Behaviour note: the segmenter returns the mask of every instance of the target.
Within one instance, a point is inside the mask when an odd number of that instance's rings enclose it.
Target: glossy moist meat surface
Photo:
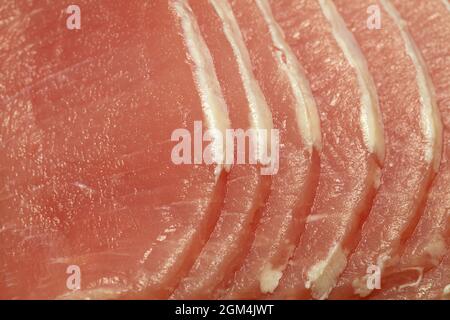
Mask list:
[[[293,299],[449,299],[449,199],[450,7],[448,0],[245,0],[77,1],[76,5],[47,0],[4,0],[0,7],[0,298],[5,299]],[[246,139],[227,141],[227,133],[233,135],[247,132]],[[232,145],[231,160],[225,156]]]
[[[269,13],[264,11],[263,2],[243,1],[232,1],[232,7],[243,34],[258,81],[262,84],[262,88],[271,108],[275,127],[280,129],[280,156],[277,174],[273,175],[270,193],[262,210],[260,222],[256,228],[252,245],[239,269],[234,276],[232,283],[225,286],[222,297],[229,299],[246,298],[258,298],[273,291],[281,274],[293,252],[304,226],[305,220],[310,211],[317,184],[319,167],[318,150],[320,146],[320,137],[316,137],[319,126],[315,102],[308,84],[298,84],[306,78],[298,66],[292,64],[296,59],[295,54],[286,58],[294,61],[283,61],[280,55],[289,55],[287,46],[279,49],[285,51],[277,52],[274,31],[269,29],[267,21]],[[306,114],[306,132],[301,131],[297,117],[305,117]],[[297,71],[295,75],[287,74],[291,71]]]
[[[361,98],[362,94],[357,72],[340,46],[333,31],[333,26],[327,18],[320,3],[316,1],[270,1],[275,17],[285,32],[286,38],[305,68],[311,83],[312,90],[318,102],[322,131],[321,169],[317,191],[311,213],[307,220],[305,230],[301,237],[291,262],[287,267],[275,293],[276,298],[325,298],[334,285],[339,274],[345,266],[348,253],[353,250],[360,226],[371,205],[377,184],[379,169],[376,155],[372,154],[364,140],[364,131],[360,119],[363,108]]]
[[[177,166],[172,163],[170,138],[173,131],[205,118],[183,41],[181,27],[169,7],[161,2],[142,7],[139,1],[124,3],[94,2],[79,3],[85,10],[84,30],[77,33],[66,29],[50,1],[35,3],[32,7],[20,2],[10,4],[8,22],[3,28],[2,43],[8,43],[2,50],[2,90],[3,104],[1,112],[1,227],[1,270],[0,293],[3,298],[52,298],[70,295],[77,297],[116,297],[123,295],[154,297],[166,297],[181,275],[191,264],[209,233],[221,203],[223,178],[215,175],[213,166]],[[83,276],[83,290],[72,292],[66,286],[66,268],[71,265],[79,266]],[[95,17],[94,12],[107,12]]]
[[[441,155],[440,145],[441,135],[432,115],[430,128],[426,128],[423,124],[427,119],[429,111],[433,115],[437,107],[434,97],[428,98],[432,94],[427,83],[421,83],[424,66],[408,45],[409,36],[399,25],[395,18],[388,13],[392,10],[384,1],[376,2],[380,6],[383,25],[380,29],[370,30],[365,26],[366,16],[363,10],[375,2],[371,1],[350,2],[343,0],[336,0],[336,5],[347,25],[352,31],[367,60],[370,71],[378,85],[377,89],[384,122],[384,129],[386,140],[386,152],[385,165],[382,171],[381,184],[368,217],[362,229],[360,243],[352,254],[333,295],[340,297],[367,296],[371,291],[366,287],[367,269],[371,264],[383,270],[397,259],[401,253],[404,242],[410,235],[421,215],[428,190],[435,172],[435,166]],[[433,140],[428,140],[429,129],[433,135]]]
[[[415,6],[399,1],[393,1],[398,11],[402,16],[409,29],[414,40],[421,52],[435,87],[436,96],[443,124],[443,149],[440,168],[429,192],[426,206],[417,227],[412,235],[406,242],[399,264],[394,266],[389,270],[385,286],[390,291],[377,293],[374,298],[381,299],[397,297],[407,299],[432,299],[449,298],[448,293],[445,289],[450,282],[448,278],[449,271],[448,254],[450,195],[448,191],[450,187],[449,149],[450,107],[450,43],[443,39],[450,39],[450,11],[443,1],[424,1]]]
[[[253,237],[253,225],[257,223],[259,216],[258,212],[262,207],[268,195],[271,180],[269,175],[261,175],[260,171],[261,167],[257,164],[234,164],[227,176],[226,194],[220,216],[215,228],[191,270],[181,282],[172,296],[173,299],[202,299],[210,298],[223,283],[227,282],[232,274],[241,261],[246,248],[251,244]],[[252,120],[252,112],[258,111],[251,107],[251,90],[243,85],[242,76],[231,45],[223,29],[220,17],[215,13],[212,5],[206,1],[191,1],[190,3],[186,2],[190,7],[213,58],[215,67],[228,107],[228,111],[231,122],[230,128],[248,130],[256,127]],[[253,144],[254,150],[246,149],[244,153],[255,152],[257,146]],[[272,116],[268,114],[269,120],[272,121]]]

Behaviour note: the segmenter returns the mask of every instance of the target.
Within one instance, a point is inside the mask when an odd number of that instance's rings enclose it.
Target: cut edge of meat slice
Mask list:
[[[242,81],[249,103],[252,127],[257,130],[257,159],[259,163],[264,164],[276,165],[268,163],[266,151],[266,145],[272,155],[272,148],[271,139],[269,139],[269,132],[273,129],[272,114],[259,85],[253,74],[249,55],[245,45],[237,22],[227,1],[210,0],[210,2],[222,22],[223,27],[223,31],[233,50],[235,59],[236,59]],[[268,173],[262,170],[263,175]],[[269,172],[268,174],[274,174]]]
[[[233,165],[227,179],[227,191],[219,219],[208,241],[190,271],[170,297],[172,299],[210,299],[216,288],[228,280],[246,252],[253,236],[254,227],[259,218],[259,211],[264,204],[268,194],[271,180],[269,175],[264,175],[264,168],[260,157],[257,163],[252,162],[245,164],[238,162]],[[217,75],[222,87],[225,99],[229,106],[229,114],[232,128],[236,130],[233,135],[240,131],[246,134],[250,131],[263,134],[272,130],[266,125],[271,123],[272,117],[261,103],[266,104],[265,97],[259,94],[258,83],[252,80],[252,72],[246,64],[245,53],[238,43],[231,43],[232,29],[228,35],[224,32],[223,21],[208,1],[203,2],[191,2],[190,6],[213,58]],[[251,139],[248,152],[256,155],[258,144]],[[278,166],[275,154],[278,141],[272,140],[275,159],[272,169],[277,170]],[[262,118],[269,121],[260,123],[259,127],[255,127],[255,119]],[[236,137],[238,146],[237,156],[239,157],[239,137]],[[259,145],[267,150],[267,146]],[[248,138],[254,139],[255,135]],[[274,135],[270,134],[270,140]]]
[[[236,13],[236,18],[245,37],[245,43],[253,63],[254,72],[272,109],[274,124],[279,130],[282,138],[280,158],[280,171],[272,179],[271,192],[262,211],[260,222],[254,231],[254,239],[250,249],[235,275],[232,283],[228,283],[218,290],[222,299],[255,299],[272,292],[276,287],[284,269],[298,242],[305,221],[313,201],[319,173],[318,156],[321,146],[321,136],[319,119],[315,101],[307,79],[295,55],[284,39],[282,31],[274,19],[267,2],[233,1],[231,7]],[[252,21],[246,21],[250,16]]]
[[[283,53],[285,61],[281,58],[281,64],[284,72],[288,77],[296,102],[296,110],[298,129],[305,144],[310,150],[313,148],[321,150],[321,140],[320,121],[315,100],[311,91],[310,86],[303,69],[294,53],[284,39],[283,32],[275,20],[271,11],[270,5],[267,0],[257,0],[256,3],[268,27],[274,46]]]
[[[425,153],[424,157],[428,162],[433,164],[434,170],[437,172],[439,168],[442,150],[442,132],[443,130],[440,115],[435,96],[435,90],[427,70],[426,65],[421,54],[411,36],[406,23],[402,19],[400,15],[389,0],[380,0],[384,8],[398,26],[405,45],[406,50],[417,70],[417,81],[421,95],[422,100],[421,117],[424,135],[427,138],[428,148]]]
[[[378,160],[382,165],[385,157],[385,146],[383,124],[377,94],[376,87],[368,69],[366,60],[357,43],[353,35],[348,29],[344,21],[332,1],[324,0],[319,0],[320,5],[325,16],[331,25],[333,34],[339,46],[344,53],[347,60],[352,66],[356,70],[359,86],[362,93],[361,102],[362,110],[360,119],[364,134],[365,143],[369,151],[377,156]]]
[[[227,106],[215,71],[211,55],[201,34],[195,18],[189,6],[185,0],[170,0],[169,5],[179,24],[186,51],[186,55],[191,63],[191,68],[197,90],[199,96],[207,128],[211,139],[210,158],[203,161],[210,161],[216,166],[214,172],[217,184],[215,192],[222,194],[222,190],[225,186],[225,178],[223,170],[230,171],[230,165],[226,163],[225,154],[226,146],[225,142],[226,130],[230,128]],[[147,297],[168,298],[184,275],[188,272],[210,235],[217,221],[222,203],[221,202],[208,209],[205,221],[199,221],[197,228],[204,232],[190,234],[180,241],[180,248],[186,247],[188,253],[183,263],[178,266],[179,270],[175,279],[164,285],[161,281],[167,271],[165,265],[160,266],[160,274],[156,277],[152,275],[150,280],[144,271],[140,277],[140,286]],[[136,293],[127,293],[125,297],[133,297]],[[158,285],[163,288],[155,289]]]
[[[358,84],[361,91],[361,116],[360,120],[366,146],[370,152],[376,156],[378,162],[382,166],[385,155],[384,131],[378,99],[376,87],[367,66],[367,62],[351,32],[347,29],[346,25],[332,1],[323,0],[319,0],[322,11],[331,26],[331,29],[335,39],[347,60],[353,68],[357,76]],[[341,245],[337,245],[329,252],[329,256],[323,261],[321,261],[311,267],[307,273],[308,278],[305,284],[306,288],[311,290],[312,297],[316,299],[326,299],[333,288],[336,284],[347,263],[350,252],[356,244],[359,239],[353,242],[352,248],[344,249]],[[375,182],[375,189],[379,188],[379,176],[377,176]],[[354,231],[359,234],[359,229]]]
[[[201,34],[195,18],[185,0],[171,0],[169,4],[181,28],[180,35],[183,39],[187,57],[191,64],[192,73],[201,104],[206,125],[211,137],[211,163],[215,165],[214,172],[217,184],[214,191],[214,198],[224,194],[224,187],[226,178],[223,171],[230,171],[230,165],[226,163],[225,154],[226,147],[225,142],[226,130],[230,128],[230,122],[227,107],[215,71],[211,55]],[[117,290],[104,288],[77,291],[57,297],[60,299],[78,299],[87,296],[100,299],[121,297],[126,299],[133,298],[167,298],[175,288],[179,281],[189,270],[213,229],[216,223],[222,202],[216,201],[206,208],[205,219],[197,224],[197,231],[186,234],[186,238],[181,239],[179,249],[185,251],[184,260],[178,262],[171,266],[174,262],[171,256],[160,268],[157,275],[149,275],[147,270],[139,271],[137,275],[138,285],[132,289],[124,291],[117,296]],[[151,253],[144,255],[144,260],[151,259]]]
[[[273,297],[277,298],[284,297],[312,297],[318,299],[325,299],[336,283],[338,277],[345,267],[348,255],[356,244],[359,231],[359,226],[364,220],[379,184],[379,171],[384,159],[384,141],[383,128],[375,85],[367,68],[365,59],[352,35],[348,30],[331,1],[318,1],[320,11],[329,25],[331,35],[349,65],[355,73],[355,79],[360,95],[359,123],[363,141],[368,157],[368,176],[364,178],[364,191],[358,202],[347,214],[352,223],[343,230],[339,240],[331,240],[327,255],[324,248],[321,252],[321,260],[315,262],[311,261],[306,262],[304,255],[301,251],[307,246],[308,250],[313,250],[307,239],[317,236],[315,231],[317,226],[313,227],[312,224],[316,223],[316,216],[310,215],[307,224],[311,230],[307,229],[308,233],[304,235],[291,263],[289,272],[283,278]],[[317,218],[321,221],[320,214]],[[297,276],[296,273],[303,273]],[[318,244],[317,239],[314,244]]]
[[[445,146],[440,169],[431,189],[424,215],[419,223],[414,236],[406,244],[406,248],[402,257],[401,266],[408,268],[414,267],[417,263],[422,266],[425,270],[437,265],[446,252],[447,247],[445,229],[450,227],[445,225],[445,215],[443,211],[446,207],[441,201],[444,196],[446,184],[448,186],[448,177],[450,174],[446,171],[449,167],[450,146],[448,145],[449,127],[448,111],[449,103],[445,101],[450,97],[450,93],[445,93],[446,88],[448,88],[450,79],[450,45],[438,49],[437,46],[433,46],[440,55],[447,55],[447,60],[440,60],[443,62],[436,62],[434,55],[427,52],[422,51],[423,58],[428,64],[429,73],[434,83],[437,95],[439,99],[438,103],[441,110],[442,119],[444,124],[444,136],[448,141],[444,140]],[[433,27],[422,29],[422,37],[432,36],[431,35],[435,28],[440,28],[440,24],[444,24],[444,18],[450,19],[450,3],[446,0],[441,0],[447,15],[445,17],[441,15],[437,16],[439,20],[432,21]],[[450,35],[450,28],[446,28],[446,33],[442,32],[440,39],[436,40],[429,40],[429,43],[421,45],[417,42],[419,49],[426,50],[427,46],[436,43],[446,35]],[[430,232],[426,228],[427,226],[434,227],[431,235],[425,234]],[[411,21],[406,21],[406,17],[402,17],[411,29]],[[439,70],[439,74],[433,75],[439,69],[445,69],[448,71]],[[428,260],[425,265],[423,261],[419,262],[420,259]],[[440,0],[435,0],[432,4],[438,4]],[[435,211],[443,212],[439,215]],[[432,7],[427,11],[432,11]]]
[[[1,251],[10,253],[11,261],[4,268],[10,273],[9,283],[1,283],[0,295],[51,298],[70,290],[66,285],[65,264],[78,264],[83,272],[82,288],[73,294],[111,295],[111,290],[120,297],[123,291],[131,291],[140,297],[164,297],[190,263],[191,258],[208,236],[218,212],[222,196],[223,170],[214,173],[214,165],[178,166],[170,159],[172,146],[169,141],[173,130],[189,121],[206,118],[192,75],[192,65],[186,57],[180,29],[166,3],[148,3],[149,17],[146,10],[138,10],[138,3],[121,4],[101,3],[114,14],[100,17],[100,28],[110,26],[112,33],[75,33],[84,44],[83,50],[74,49],[80,44],[72,42],[73,38],[58,37],[58,58],[53,66],[43,58],[55,48],[50,44],[41,45],[41,40],[55,41],[44,37],[24,51],[24,56],[31,54],[29,82],[37,75],[51,81],[38,83],[10,102],[16,116],[10,124],[21,130],[21,124],[26,120],[28,129],[11,141],[11,157],[2,162],[11,165],[6,177],[2,174],[1,179],[9,180],[10,186],[30,190],[22,205],[14,198],[8,203],[2,202],[2,208],[8,208],[1,218],[10,222],[10,238],[18,241],[2,241]],[[58,24],[59,16],[37,14],[32,22],[43,21]],[[53,81],[58,68],[69,63],[71,68],[64,69],[64,81]],[[29,31],[39,27],[29,23],[20,33],[29,40]],[[4,73],[15,82],[20,80],[12,67]],[[165,72],[168,66],[175,66],[177,73]],[[149,70],[154,71],[160,81],[151,79]],[[20,151],[16,150],[18,142],[24,142]],[[59,35],[67,31],[61,24]],[[85,54],[90,52],[95,57],[87,59]],[[24,267],[15,271],[16,262]],[[11,130],[2,126],[1,133]],[[16,168],[11,160],[21,163]],[[167,231],[172,222],[177,226]],[[121,12],[120,20],[112,20]],[[3,291],[3,284],[12,289]],[[29,108],[23,108],[23,99]],[[20,211],[25,213],[23,222]]]
[[[220,175],[223,165],[228,172],[231,165],[226,163],[226,153],[222,151],[226,150],[225,142],[226,132],[231,126],[226,102],[225,102],[220,84],[216,74],[212,57],[199,29],[198,25],[187,0],[169,0],[180,21],[184,35],[185,44],[191,60],[194,65],[194,76],[203,108],[208,128],[212,129],[212,159],[217,166],[215,174]],[[220,133],[218,136],[216,129]]]
[[[210,158],[203,161],[210,161],[215,167],[214,173],[216,180],[216,185],[213,197],[223,196],[226,178],[224,172],[230,170],[231,166],[226,161],[226,140],[226,130],[230,128],[230,122],[227,107],[215,70],[211,55],[201,34],[195,18],[185,0],[171,0],[168,4],[181,29],[180,36],[183,40],[187,59],[189,59],[194,80],[206,123],[205,127],[209,132],[211,140],[210,149]],[[157,274],[149,276],[147,271],[138,272],[138,285],[131,291],[124,292],[120,298],[167,298],[173,291],[178,283],[194,263],[196,256],[200,253],[203,246],[215,226],[222,202],[216,201],[206,208],[205,219],[197,224],[197,232],[188,233],[180,242],[180,249],[186,251],[184,260],[175,264],[176,270],[172,271],[173,267],[169,266],[175,262],[169,257],[168,265],[163,264]],[[93,297],[114,297],[114,291],[99,289],[86,292]],[[60,298],[69,299],[78,298],[81,292],[75,292]],[[152,258],[151,253],[145,256],[145,260]],[[166,279],[169,274],[173,275],[173,279]]]
[[[450,46],[445,42],[450,34],[450,12],[447,1],[434,0],[422,3],[420,7],[412,7],[408,4],[396,1],[391,1],[409,30],[411,35],[425,62],[431,79],[434,85],[438,104],[440,109],[443,126],[444,145],[441,160],[441,165],[430,189],[424,211],[411,237],[407,239],[399,263],[384,270],[382,291],[379,295],[374,291],[374,297],[383,296],[383,291],[392,291],[391,287],[401,288],[409,284],[419,283],[424,275],[439,265],[449,248],[450,222],[448,218],[450,199],[447,189],[450,184],[449,159],[450,152],[449,139],[449,100],[450,94],[448,90],[450,83]],[[432,18],[418,22],[422,19],[421,14]]]
[[[404,240],[409,237],[422,213],[428,188],[429,189],[440,154],[440,145],[439,114],[433,104],[433,96],[429,89],[430,83],[424,83],[424,74],[417,64],[417,57],[411,50],[412,45],[407,42],[396,20],[384,9],[383,25],[382,35],[374,32],[374,39],[370,38],[370,30],[366,29],[364,11],[371,1],[355,4],[353,9],[343,1],[336,3],[348,24],[355,27],[355,34],[363,47],[378,83],[386,78],[392,89],[388,90],[384,84],[379,85],[386,109],[385,114],[387,138],[391,143],[388,147],[388,164],[382,172],[382,184],[368,217],[362,229],[362,237],[354,252],[350,256],[346,268],[342,274],[336,287],[332,294],[332,298],[341,299],[354,295],[367,296],[372,291],[367,284],[368,268],[375,265],[382,269],[387,265],[397,262]],[[391,63],[391,70],[405,70],[403,83],[399,84],[398,93],[392,93],[395,88],[385,65],[390,66],[389,61],[379,63],[388,58],[400,61]],[[396,97],[400,97],[400,114],[393,111]],[[392,41],[390,37],[386,44],[379,48],[378,43],[388,36],[388,32],[393,34]],[[413,113],[414,121],[406,119],[408,110]],[[391,50],[400,52],[398,56],[389,54]],[[415,181],[405,186],[407,180]],[[402,145],[398,146],[398,141],[405,141]],[[400,118],[399,123],[395,122],[396,117]],[[406,157],[404,161],[398,162],[402,157]],[[403,201],[402,206],[398,209],[398,204]],[[399,132],[397,128],[405,128]],[[410,133],[405,130],[410,127]],[[398,71],[398,78],[402,74]],[[410,80],[406,81],[407,74]]]
[[[432,168],[436,173],[439,168],[442,149],[442,124],[440,119],[440,115],[435,98],[434,89],[428,74],[422,57],[410,35],[405,23],[402,21],[400,16],[393,5],[387,0],[380,0],[383,7],[398,27],[405,46],[406,52],[411,59],[416,69],[416,78],[421,99],[420,119],[422,131],[426,141],[426,148],[423,155],[426,162],[432,164]],[[355,292],[364,297],[370,294],[374,290],[367,288],[365,279],[367,274],[359,281],[353,281],[352,284]],[[410,235],[414,229],[420,217],[421,212],[420,209],[415,218],[411,221],[403,232],[402,241]],[[380,262],[382,269],[388,259],[384,259],[380,256]],[[428,183],[424,191],[430,189]],[[422,192],[424,198],[427,192]]]

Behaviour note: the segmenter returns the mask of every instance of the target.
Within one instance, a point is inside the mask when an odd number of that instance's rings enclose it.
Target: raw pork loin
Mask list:
[[[446,0],[236,0],[79,1],[69,6],[61,1],[5,0],[0,5],[0,299],[450,299],[450,3]]]

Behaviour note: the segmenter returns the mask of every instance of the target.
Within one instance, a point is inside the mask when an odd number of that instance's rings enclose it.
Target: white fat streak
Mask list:
[[[450,2],[447,0],[442,0],[442,1],[444,5],[447,9],[448,10],[450,11]]]
[[[322,220],[328,218],[329,215],[327,214],[309,214],[306,219],[306,223],[309,223]]]
[[[283,274],[284,268],[284,267],[277,268],[273,268],[271,264],[269,263],[270,264],[266,265],[261,273],[260,278],[260,291],[263,293],[273,293],[275,289],[276,289]]]
[[[421,103],[421,128],[427,142],[427,146],[424,154],[425,160],[429,163],[433,162],[433,168],[437,171],[440,163],[442,127],[440,116],[435,97],[434,89],[425,66],[423,59],[410,34],[405,23],[393,5],[387,0],[381,0],[381,3],[386,11],[391,17],[400,30],[401,35],[405,45],[406,51],[414,64],[416,71],[416,79],[419,90]]]
[[[316,103],[310,88],[310,86],[304,71],[291,48],[286,42],[283,31],[275,20],[271,10],[270,5],[267,0],[257,0],[257,4],[269,29],[274,46],[280,51],[277,57],[280,65],[283,71],[287,76],[296,101],[296,110],[297,124],[305,144],[310,148],[314,147],[320,151],[321,146],[321,138],[320,123]],[[285,60],[282,58],[284,54]]]
[[[379,161],[383,161],[385,151],[384,132],[376,88],[367,66],[365,58],[352,34],[347,28],[345,23],[334,5],[332,1],[324,0],[319,0],[322,11],[332,27],[332,31],[336,41],[350,64],[356,71],[359,88],[361,92],[361,113],[360,120],[365,143],[369,151],[378,157]]]
[[[271,151],[270,141],[267,137],[273,127],[272,119],[272,115],[261,89],[252,71],[252,67],[250,58],[237,22],[229,3],[225,0],[209,0],[221,20],[224,33],[231,46],[238,65],[240,75],[249,105],[250,111],[250,121],[252,128],[257,130],[258,143],[257,144],[257,158],[260,162],[264,162],[265,147],[268,147]]]
[[[399,286],[398,290],[403,290],[404,288],[411,287],[418,287],[422,281],[424,273],[424,268],[420,267],[412,267],[408,268],[402,268],[401,271],[416,271],[418,275],[417,279],[413,282],[404,284]]]
[[[194,75],[196,84],[200,97],[208,128],[211,129],[212,141],[212,156],[214,161],[217,165],[216,170],[216,175],[219,175],[225,163],[225,152],[222,151],[226,149],[223,139],[225,135],[226,130],[230,128],[230,121],[228,115],[227,107],[215,70],[211,54],[202,36],[195,17],[187,1],[188,0],[172,0],[171,3],[181,22],[185,42],[191,59],[194,64]],[[230,165],[225,165],[226,170],[230,169]]]
[[[450,284],[448,284],[443,290],[443,298],[450,298]]]
[[[310,268],[307,273],[307,280],[305,283],[305,287],[311,290],[312,297],[316,299],[326,299],[331,291],[336,285],[338,277],[344,270],[347,264],[347,254],[338,243],[338,245],[331,249],[328,255],[324,260],[320,261]]]

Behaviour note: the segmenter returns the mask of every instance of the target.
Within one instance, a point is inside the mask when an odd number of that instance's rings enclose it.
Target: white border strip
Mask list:
[[[442,143],[442,124],[440,118],[440,114],[437,105],[433,85],[430,79],[423,59],[420,52],[416,46],[407,28],[407,25],[395,8],[388,0],[379,0],[386,11],[391,17],[400,30],[401,35],[404,42],[407,54],[409,55],[416,69],[416,79],[420,94],[421,106],[421,123],[422,131],[427,141],[427,147],[424,156],[425,160],[429,163],[433,162],[433,166],[436,171],[438,170],[440,163]]]
[[[331,25],[333,34],[338,44],[345,56],[356,72],[361,93],[361,116],[360,120],[366,146],[370,152],[376,154],[380,162],[384,161],[385,148],[384,135],[384,131],[381,114],[379,106],[376,87],[368,69],[365,58],[352,34],[347,28],[345,23],[336,8],[333,2],[328,0],[319,0],[320,5],[323,13]]]
[[[230,122],[226,103],[223,96],[219,81],[216,74],[212,57],[210,52],[202,36],[195,17],[189,5],[187,0],[172,0],[171,4],[178,16],[180,20],[183,31],[184,38],[190,57],[194,64],[194,75],[208,127],[211,131],[212,139],[212,153],[213,161],[217,164],[216,175],[219,175],[225,163],[225,158],[223,137],[225,137],[226,130],[230,128]],[[224,167],[229,171],[229,164]],[[220,135],[217,130],[221,133]]]
[[[296,56],[285,40],[284,33],[276,21],[273,15],[269,4],[267,0],[257,0],[256,3],[269,29],[274,46],[278,49],[277,56],[278,63],[281,67],[283,71],[287,76],[296,101],[296,114],[298,127],[306,146],[311,149],[313,147],[319,150],[321,149],[321,137],[320,122],[316,103],[310,88],[309,82],[302,67],[298,61]]]

